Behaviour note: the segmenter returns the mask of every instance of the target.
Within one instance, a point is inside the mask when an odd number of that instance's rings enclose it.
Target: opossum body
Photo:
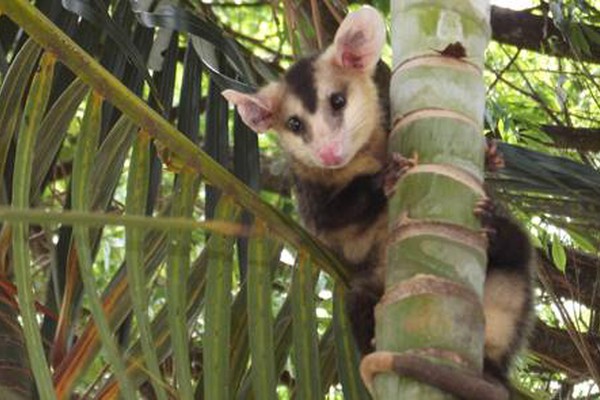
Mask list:
[[[246,94],[230,90],[223,91],[223,95],[236,106],[244,122],[258,133],[273,129],[278,133],[280,144],[290,160],[301,217],[305,226],[351,266],[355,275],[348,297],[348,311],[359,348],[363,354],[373,351],[374,307],[383,293],[383,249],[387,236],[387,199],[384,189],[387,171],[387,131],[386,114],[374,76],[385,38],[385,25],[380,14],[369,6],[347,15],[336,34],[334,43],[319,55],[301,60],[291,67],[280,81],[267,85],[255,94]],[[506,218],[493,215],[487,219],[495,233],[492,238],[485,286],[484,307],[486,322],[486,373],[503,380],[511,361],[525,339],[531,307],[530,282],[530,247],[527,237],[519,227]]]

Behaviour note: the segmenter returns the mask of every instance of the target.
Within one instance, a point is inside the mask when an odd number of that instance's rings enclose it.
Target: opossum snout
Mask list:
[[[325,145],[318,150],[318,156],[324,165],[330,167],[337,166],[343,162],[343,150],[341,142],[333,142]]]

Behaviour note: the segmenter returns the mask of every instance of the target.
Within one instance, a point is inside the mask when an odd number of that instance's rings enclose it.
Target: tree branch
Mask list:
[[[534,15],[526,11],[519,11],[493,6],[491,12],[492,39],[498,42],[511,45],[556,57],[569,58],[595,63],[600,63],[600,45],[592,41],[588,41],[590,53],[575,54],[551,18]],[[593,31],[600,36],[600,29],[593,25],[579,24],[581,31]]]
[[[548,125],[542,125],[541,128],[543,132],[550,136],[556,146],[560,148],[571,149],[587,152],[600,152],[600,129],[570,127],[566,126]]]

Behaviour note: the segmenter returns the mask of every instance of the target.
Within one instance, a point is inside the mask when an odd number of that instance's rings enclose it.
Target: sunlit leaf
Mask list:
[[[551,254],[554,264],[561,272],[565,273],[566,263],[566,254],[565,250],[557,236],[553,236],[551,244]]]

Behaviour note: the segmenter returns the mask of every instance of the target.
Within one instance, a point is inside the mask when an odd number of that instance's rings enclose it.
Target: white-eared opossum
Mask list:
[[[387,151],[388,122],[386,106],[387,82],[376,85],[375,72],[385,40],[385,24],[380,14],[372,8],[365,7],[347,16],[337,31],[333,44],[320,54],[300,60],[290,68],[281,80],[268,84],[253,95],[226,89],[223,94],[237,109],[245,123],[258,133],[271,129],[278,133],[279,141],[291,164],[300,215],[305,226],[343,259],[353,270],[354,276],[347,300],[350,319],[359,348],[363,354],[373,351],[374,307],[383,293],[383,249],[387,236],[387,207],[386,184],[394,181],[394,175],[406,167],[397,158],[389,165]],[[484,310],[486,321],[485,344],[485,373],[502,381],[506,379],[508,367],[526,337],[531,313],[531,283],[530,278],[531,248],[527,235],[512,221],[488,209],[484,219],[494,233],[490,238],[487,272],[484,293]]]

